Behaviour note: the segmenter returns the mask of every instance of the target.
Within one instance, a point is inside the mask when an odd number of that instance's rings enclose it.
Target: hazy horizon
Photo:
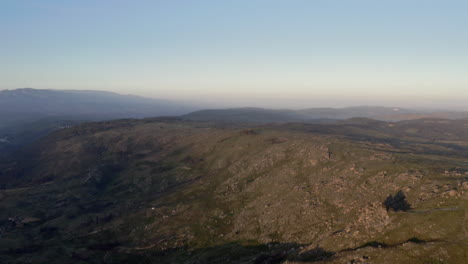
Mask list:
[[[175,98],[165,98],[154,96],[148,96],[132,93],[121,93],[109,90],[91,90],[69,89],[39,89],[31,87],[24,87],[13,89],[0,89],[0,91],[23,89],[50,90],[53,91],[94,91],[111,92],[123,95],[137,96],[155,99],[159,99],[171,101],[175,103],[184,103],[203,109],[228,108],[239,108],[252,107],[272,109],[287,109],[298,110],[312,108],[336,108],[359,107],[393,107],[420,110],[449,111],[468,111],[468,107],[463,106],[463,100],[459,100],[460,106],[454,105],[445,105],[440,101],[427,104],[418,104],[410,99],[406,102],[402,100],[389,101],[386,103],[378,103],[374,101],[358,100],[360,98],[353,98],[356,100],[351,100],[347,97],[333,98],[325,99],[327,98],[313,98],[316,100],[311,100],[307,98],[290,100],[279,100],[275,98],[261,97],[263,98],[244,98],[237,102],[231,98],[227,98],[221,97],[216,100],[185,99]]]
[[[419,108],[467,109],[468,91],[468,31],[467,3],[463,1],[373,1],[367,0],[347,2],[325,1],[270,1],[262,0],[229,2],[223,1],[93,1],[66,2],[56,0],[38,1],[18,0],[4,3],[0,12],[0,30],[5,41],[0,42],[0,56],[3,62],[0,66],[0,90],[28,87],[39,89],[56,89],[99,90],[164,99],[195,102],[212,107],[247,107],[286,108],[341,107],[361,105],[372,105]]]

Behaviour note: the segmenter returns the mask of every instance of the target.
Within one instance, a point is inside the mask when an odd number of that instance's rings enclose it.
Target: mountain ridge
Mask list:
[[[64,127],[84,122],[128,118],[141,118],[157,116],[174,116],[190,112],[199,108],[195,106],[166,100],[154,99],[131,95],[123,95],[116,93],[104,91],[83,90],[58,90],[23,88],[25,89],[4,90],[0,91],[0,138],[9,138],[8,142],[0,142],[0,154],[33,141],[54,130]]]
[[[45,115],[78,115],[82,114],[107,115],[114,115],[121,118],[126,117],[148,117],[158,115],[177,115],[189,111],[194,107],[179,105],[174,102],[167,100],[155,99],[132,95],[122,95],[114,92],[87,90],[56,90],[25,88],[24,89],[4,90],[0,92],[0,110],[3,112],[15,113],[16,112],[29,112],[33,111]]]
[[[394,107],[368,106],[354,106],[342,108],[311,108],[298,110],[284,109],[273,109],[250,107],[222,109],[210,109],[195,111],[181,117],[188,120],[205,121],[245,122],[251,123],[298,122],[319,122],[322,120],[342,120],[357,117],[370,118],[385,121],[393,121],[412,120],[424,118],[434,118],[457,119],[468,118],[468,112],[443,111],[437,112],[429,110],[419,110]]]

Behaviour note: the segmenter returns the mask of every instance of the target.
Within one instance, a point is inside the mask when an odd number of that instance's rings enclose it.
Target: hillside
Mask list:
[[[302,123],[243,125],[188,121],[172,118],[154,118],[139,120],[132,119],[82,124],[54,132],[0,164],[0,258],[6,263],[318,263],[462,263],[468,251],[468,163],[468,120],[430,119],[387,123],[368,119],[352,119],[333,124],[306,124]]]

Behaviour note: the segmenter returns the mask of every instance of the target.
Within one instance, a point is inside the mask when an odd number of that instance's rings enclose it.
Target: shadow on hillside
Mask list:
[[[407,211],[411,209],[411,205],[407,202],[406,197],[406,196],[403,191],[399,190],[395,195],[389,195],[383,203],[383,204],[388,212],[391,208],[391,210],[396,211]]]
[[[402,246],[409,243],[423,245],[429,243],[446,242],[442,240],[432,239],[434,240],[423,240],[417,237],[412,237],[408,239],[401,242],[394,243],[392,244],[388,244],[383,242],[375,241],[371,241],[357,247],[345,249],[338,252],[340,253],[343,252],[350,252],[358,250],[364,248],[392,248]]]
[[[317,247],[307,250],[310,245],[293,243],[272,243],[256,245],[242,245],[238,243],[232,243],[211,247],[195,249],[190,249],[183,247],[159,251],[148,252],[141,254],[143,252],[129,252],[125,257],[118,260],[118,263],[157,263],[165,264],[173,263],[196,264],[230,264],[240,263],[263,264],[280,264],[288,262],[309,263],[330,260],[338,253],[347,252],[352,252],[364,248],[392,248],[402,246],[408,243],[415,244],[421,244],[443,242],[439,240],[423,240],[416,237],[413,237],[406,240],[392,244],[389,244],[377,241],[372,241],[364,244],[357,247],[345,249],[338,252],[331,252],[319,247]]]
[[[329,259],[336,253],[327,251],[322,248],[317,247],[310,250],[303,249],[308,245],[293,243],[272,243],[256,245],[242,245],[238,243],[229,243],[224,245],[195,249],[190,249],[183,247],[159,251],[146,252],[144,253],[132,250],[128,251],[124,255],[118,254],[111,257],[115,261],[118,257],[118,263],[182,263],[186,264],[239,263],[266,264],[279,264],[287,261],[302,262],[314,262]]]

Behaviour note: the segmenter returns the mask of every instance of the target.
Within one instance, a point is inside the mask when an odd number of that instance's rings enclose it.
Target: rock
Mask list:
[[[443,197],[454,197],[458,196],[458,191],[453,189],[452,190],[446,191],[443,195]]]
[[[466,181],[462,183],[461,184],[462,189],[467,190],[468,188],[468,181]]]
[[[258,133],[258,132],[252,129],[246,129],[242,131],[241,130],[241,134],[248,135],[257,135]]]

